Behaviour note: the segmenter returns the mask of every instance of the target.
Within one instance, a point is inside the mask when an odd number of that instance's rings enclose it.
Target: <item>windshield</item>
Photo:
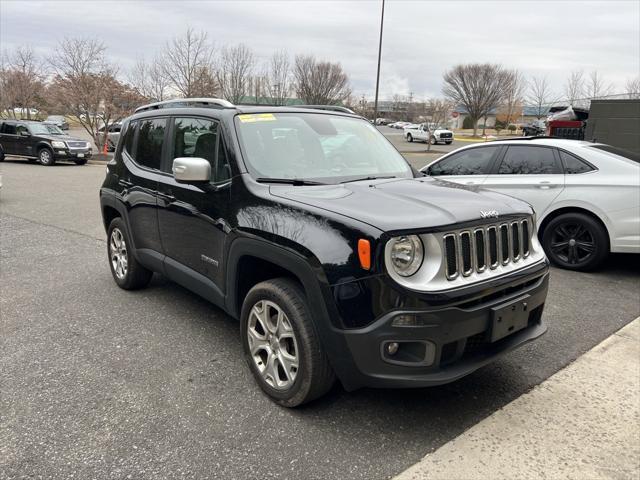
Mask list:
[[[256,178],[272,178],[308,180],[325,183],[337,183],[365,177],[413,177],[412,171],[405,160],[374,126],[362,119],[332,115],[309,113],[266,113],[240,115],[236,117],[236,124],[243,152],[249,172]]]
[[[63,133],[59,128],[54,125],[48,124],[43,124],[35,123],[29,125],[29,129],[33,135],[48,135],[53,134],[58,135],[62,135]]]

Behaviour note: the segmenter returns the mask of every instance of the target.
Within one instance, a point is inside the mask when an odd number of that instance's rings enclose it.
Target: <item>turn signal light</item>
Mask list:
[[[366,270],[370,270],[371,266],[371,257],[370,244],[369,240],[363,239],[358,239],[358,254],[361,267]]]

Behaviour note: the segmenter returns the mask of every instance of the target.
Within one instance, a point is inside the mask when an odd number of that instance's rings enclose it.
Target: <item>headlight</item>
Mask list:
[[[86,142],[86,148],[91,149],[91,144],[90,142]]]
[[[393,269],[400,275],[406,277],[410,276],[417,272],[423,262],[424,256],[424,248],[421,239],[415,235],[408,235],[406,236],[396,237],[390,240],[391,244],[390,256]]]
[[[66,148],[66,146],[65,142],[59,141],[52,141],[51,143],[52,147],[60,149]]]

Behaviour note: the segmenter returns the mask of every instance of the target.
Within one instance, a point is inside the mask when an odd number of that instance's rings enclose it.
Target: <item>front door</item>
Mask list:
[[[226,153],[219,126],[215,120],[196,117],[178,117],[173,119],[173,124],[170,143],[171,153],[164,171],[170,171],[173,159],[183,157],[197,157],[207,159],[211,165],[211,182],[204,184],[193,184],[179,183],[171,176],[163,177],[159,184],[159,223],[160,233],[166,259],[167,268],[182,268],[201,275],[214,282],[220,291],[224,291],[223,284],[224,260],[223,256],[226,237],[229,231],[226,219],[230,197],[230,177]]]
[[[428,167],[427,172],[429,175],[449,181],[466,185],[482,185],[484,182],[501,147],[499,146],[482,146],[466,149],[446,157]]]
[[[36,152],[33,152],[31,134],[26,124],[22,123],[19,123],[16,128],[17,136],[15,136],[15,143],[13,149],[16,155],[27,156],[31,156],[36,154]]]
[[[491,174],[486,177],[483,187],[524,200],[531,204],[540,219],[551,204],[564,188],[564,175],[555,149],[551,147],[528,145],[509,145],[500,163]]]

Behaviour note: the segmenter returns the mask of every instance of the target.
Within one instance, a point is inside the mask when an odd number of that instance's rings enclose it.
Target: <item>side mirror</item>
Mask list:
[[[31,135],[28,131],[24,130],[22,130],[19,132],[19,136],[26,137],[30,137]]]
[[[173,176],[177,182],[188,183],[198,183],[209,182],[211,177],[211,165],[206,159],[197,157],[180,157],[173,160],[172,168]]]

